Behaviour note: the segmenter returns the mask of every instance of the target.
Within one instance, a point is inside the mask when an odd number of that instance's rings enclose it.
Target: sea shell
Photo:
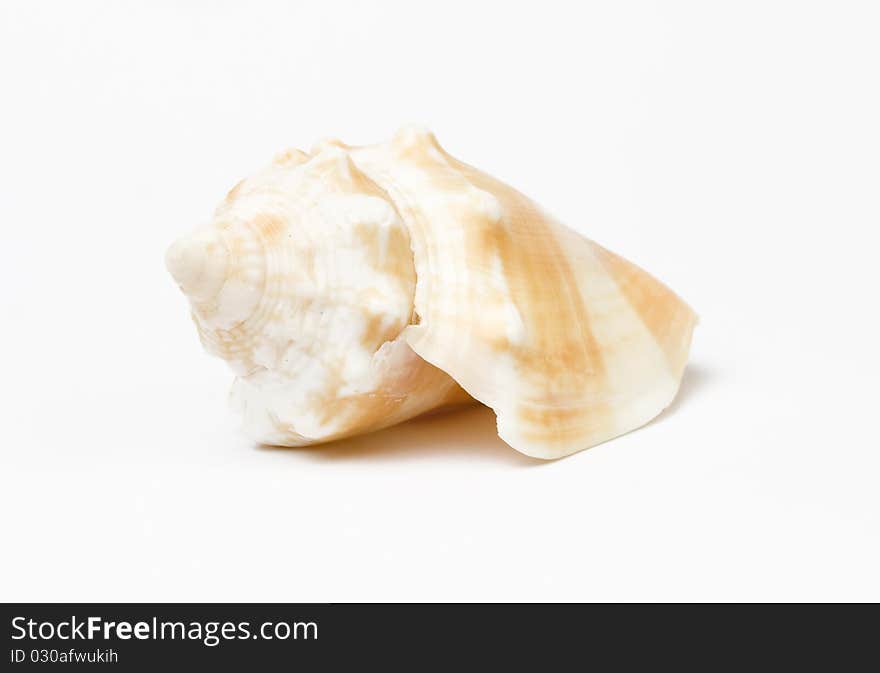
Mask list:
[[[238,376],[233,391],[249,434],[262,443],[291,446],[311,444],[385,427],[439,407],[475,399],[496,411],[500,438],[525,455],[557,459],[642,426],[674,399],[684,370],[696,316],[680,298],[643,270],[560,224],[521,193],[448,155],[428,131],[405,127],[388,143],[359,147],[323,140],[308,154],[293,149],[233,189],[207,226],[176,242],[167,252],[166,264],[190,302],[204,348],[228,361]]]

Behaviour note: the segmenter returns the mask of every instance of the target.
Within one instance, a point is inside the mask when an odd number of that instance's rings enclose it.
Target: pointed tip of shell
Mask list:
[[[228,260],[228,251],[220,236],[216,232],[206,231],[183,237],[174,242],[166,251],[165,260],[166,267],[181,289],[192,301],[207,301],[214,297],[220,290],[224,282]]]

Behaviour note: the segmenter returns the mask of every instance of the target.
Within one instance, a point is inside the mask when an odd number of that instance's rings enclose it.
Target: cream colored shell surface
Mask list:
[[[210,225],[177,242],[168,252],[168,266],[190,299],[202,342],[209,351],[226,359],[238,374],[234,394],[248,430],[260,442],[285,445],[308,444],[387,426],[437,407],[474,398],[497,412],[499,436],[519,451],[540,458],[557,458],[594,445],[645,424],[673,400],[681,380],[696,318],[692,310],[664,285],[636,266],[560,224],[519,192],[448,155],[427,131],[407,127],[387,143],[357,148],[326,140],[309,155],[293,150],[233,190]]]

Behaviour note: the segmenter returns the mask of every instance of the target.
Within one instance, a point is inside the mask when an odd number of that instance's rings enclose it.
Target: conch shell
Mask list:
[[[313,444],[385,427],[442,406],[475,399],[495,410],[500,438],[525,455],[555,459],[592,446],[646,424],[674,399],[684,370],[696,315],[679,297],[640,268],[563,226],[519,192],[447,154],[428,131],[405,127],[388,143],[351,148],[338,141],[322,141],[309,154],[293,149],[233,189],[215,213],[212,222],[173,244],[166,255],[167,267],[189,299],[203,347],[226,360],[237,374],[232,396],[243,415],[246,432],[262,443],[292,447]]]

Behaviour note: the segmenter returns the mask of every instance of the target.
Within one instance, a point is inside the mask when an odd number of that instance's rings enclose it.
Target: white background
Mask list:
[[[880,600],[880,442],[878,438],[878,230],[880,215],[880,12],[873,2],[444,2],[429,3],[4,2],[0,7],[0,306],[3,361],[0,442],[0,598],[7,600],[339,601],[396,600]],[[406,121],[429,125],[450,152],[524,190],[573,227],[650,270],[688,300],[702,316],[681,393],[671,410],[636,432],[564,460],[546,463],[525,458],[498,440],[486,409],[420,420],[364,438],[303,450],[260,449],[239,434],[224,401],[233,375],[201,350],[183,297],[163,267],[164,249],[177,235],[206,220],[230,187],[288,145],[305,148],[328,134],[356,144],[385,140]]]

